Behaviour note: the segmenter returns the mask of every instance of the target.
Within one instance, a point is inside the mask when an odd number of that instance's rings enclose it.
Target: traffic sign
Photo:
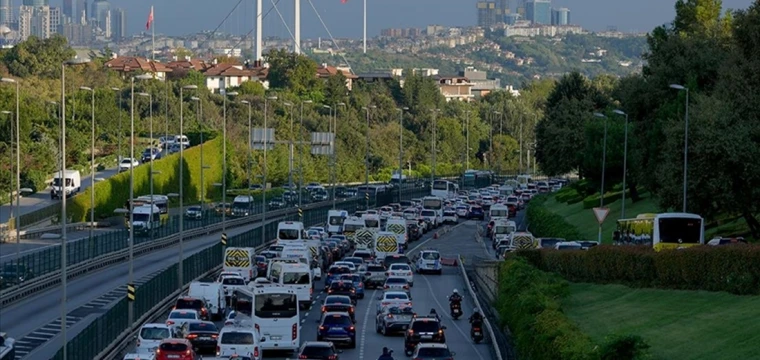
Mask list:
[[[604,221],[609,213],[609,208],[603,208],[595,207],[594,209],[593,207],[594,214],[599,224],[601,225]]]

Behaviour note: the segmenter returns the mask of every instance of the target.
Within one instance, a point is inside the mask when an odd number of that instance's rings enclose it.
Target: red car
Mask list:
[[[156,350],[155,349],[156,360],[200,360],[201,358],[193,349],[193,347],[190,341],[186,339],[166,339],[161,342]]]

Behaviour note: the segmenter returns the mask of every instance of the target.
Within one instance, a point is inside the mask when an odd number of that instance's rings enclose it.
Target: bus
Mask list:
[[[443,199],[439,197],[433,196],[427,196],[422,199],[422,204],[423,210],[432,210],[436,212],[436,223],[438,224],[442,223],[443,217]]]
[[[620,219],[617,223],[617,229],[613,235],[613,244],[652,246],[656,250],[686,248],[704,244],[704,221],[702,217],[696,214],[684,213],[645,213],[631,219]]]
[[[438,197],[442,199],[448,199],[455,198],[458,194],[459,188],[457,184],[453,182],[445,180],[434,180],[431,192],[431,196]]]
[[[246,317],[250,317],[256,330],[260,333],[263,340],[261,346],[263,350],[284,350],[297,351],[300,346],[300,318],[298,298],[296,291],[280,285],[272,284],[258,284],[248,288],[235,289],[233,296],[234,298],[235,319]]]
[[[464,172],[462,181],[463,187],[472,188],[484,187],[491,184],[491,173],[487,171],[480,171],[471,169]]]

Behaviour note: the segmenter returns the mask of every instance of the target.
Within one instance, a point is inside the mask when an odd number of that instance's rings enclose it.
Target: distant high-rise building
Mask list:
[[[61,8],[57,7],[50,7],[49,10],[50,18],[49,22],[50,30],[49,29],[50,34],[58,33],[62,32],[61,31],[60,25],[63,23],[62,18]]]
[[[92,41],[93,35],[92,28],[90,25],[74,23],[69,23],[62,26],[63,30],[63,34],[68,40],[69,44],[74,45],[89,45]]]
[[[123,9],[116,9],[111,12],[111,33],[113,41],[120,41],[126,37],[126,25],[127,21],[126,16],[126,11]]]
[[[36,7],[43,6],[49,6],[49,0],[23,0],[22,4],[26,6],[38,6]]]
[[[63,14],[65,17],[72,18],[74,17],[74,13],[73,0],[63,0]]]
[[[511,12],[510,7],[510,1],[508,0],[499,0],[499,7],[501,11],[501,15],[503,15],[507,14]]]
[[[530,20],[532,24],[551,25],[551,2],[548,0],[534,0],[526,2],[525,15],[526,20]]]
[[[87,6],[87,0],[76,0],[76,12],[74,17],[73,15],[74,21],[75,23],[80,24],[84,21],[85,23],[89,17]]]
[[[516,22],[522,18],[520,14],[514,13],[509,13],[504,15],[504,20],[503,22],[508,25],[515,25]]]
[[[0,25],[8,25],[12,23],[13,17],[13,11],[12,4],[11,0],[0,0]]]
[[[552,14],[551,25],[557,25],[561,26],[570,24],[570,10],[567,8],[559,8],[555,9],[552,9]]]
[[[19,12],[19,27],[18,31],[20,40],[25,40],[31,36],[35,36],[42,39],[46,39],[50,37],[51,24],[50,11],[50,6],[31,6],[21,5]]]
[[[476,3],[477,11],[477,23],[479,27],[490,27],[496,24],[498,19],[498,13],[496,3],[491,1],[481,1]]]
[[[91,3],[91,7],[88,19],[94,19],[94,27],[100,28],[103,32],[110,32],[110,29],[106,29],[106,15],[110,7],[110,3],[105,0],[97,0]]]

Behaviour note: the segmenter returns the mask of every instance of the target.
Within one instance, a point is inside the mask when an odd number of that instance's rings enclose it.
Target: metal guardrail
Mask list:
[[[467,272],[464,266],[464,259],[460,256],[459,266],[460,272],[461,272],[468,291],[473,299],[475,304],[478,309],[483,309],[467,274]],[[501,350],[498,345],[499,342],[496,336],[488,318],[484,316],[483,319],[486,328],[487,328],[493,349],[493,351],[496,356],[497,360],[502,360],[504,359],[502,355]]]

